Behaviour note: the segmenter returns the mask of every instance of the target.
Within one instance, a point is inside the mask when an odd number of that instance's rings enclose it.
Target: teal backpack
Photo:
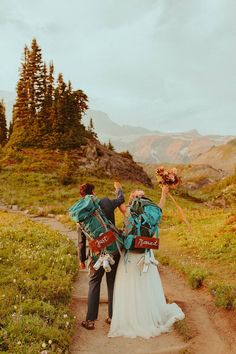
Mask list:
[[[160,221],[162,214],[162,209],[150,200],[150,199],[143,197],[139,198],[135,198],[129,208],[129,214],[127,218],[126,223],[124,230],[125,237],[124,241],[124,245],[127,250],[134,249],[134,243],[136,236],[151,237],[156,236],[158,239],[158,224]]]
[[[111,254],[119,250],[119,245],[122,241],[122,238],[119,232],[116,228],[105,215],[99,204],[99,200],[96,196],[92,195],[86,195],[85,197],[80,199],[73,205],[68,209],[70,217],[77,223],[79,223],[81,228],[85,235],[89,239],[96,239],[109,231],[113,231],[115,235],[116,241],[105,247],[104,251]]]

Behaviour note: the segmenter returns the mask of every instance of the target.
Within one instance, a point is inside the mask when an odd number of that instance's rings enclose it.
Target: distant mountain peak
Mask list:
[[[184,133],[187,134],[200,136],[201,135],[198,131],[197,129],[194,129],[190,130]]]
[[[88,123],[91,116],[93,119],[94,126],[99,138],[103,142],[107,142],[110,140],[117,151],[122,151],[129,150],[136,161],[155,163],[163,162],[174,163],[188,163],[195,159],[199,154],[204,153],[209,150],[212,146],[226,143],[234,137],[232,136],[208,135],[201,135],[196,128],[184,132],[162,133],[164,132],[153,131],[140,127],[128,125],[119,125],[111,120],[106,113],[99,111],[91,110],[85,115]]]
[[[111,120],[107,114],[105,112],[93,110],[89,109],[85,114],[83,118],[84,125],[88,125],[90,118],[94,119],[93,120],[95,130],[99,136],[107,136],[109,135],[111,137],[135,135],[138,136],[142,135],[153,134],[153,131],[149,130],[145,128],[136,126],[128,125],[121,125]]]

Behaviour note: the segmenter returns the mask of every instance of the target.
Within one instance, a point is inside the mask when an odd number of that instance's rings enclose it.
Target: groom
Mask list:
[[[88,295],[88,306],[87,311],[86,320],[82,321],[81,325],[86,329],[90,330],[95,328],[95,321],[98,317],[98,313],[100,294],[100,288],[102,279],[105,271],[103,267],[101,267],[97,270],[91,269],[90,275]],[[115,226],[115,217],[114,213],[115,209],[121,205],[125,201],[124,196],[120,182],[114,182],[114,185],[116,193],[116,199],[109,199],[107,196],[100,200],[99,204],[105,215]],[[106,280],[108,292],[108,313],[109,317],[105,320],[110,325],[112,314],[112,309],[113,293],[115,277],[118,264],[120,256],[115,242],[112,244],[114,251],[112,254],[115,262],[111,267],[111,271],[106,273]],[[94,190],[95,186],[92,184],[87,183],[80,186],[80,193],[81,197],[85,197],[87,195],[95,194]]]

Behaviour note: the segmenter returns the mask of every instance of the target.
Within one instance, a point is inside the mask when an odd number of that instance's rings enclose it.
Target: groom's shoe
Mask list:
[[[95,329],[95,325],[94,321],[90,320],[84,320],[86,321],[82,321],[81,325],[88,330],[92,330]]]
[[[80,262],[80,269],[85,270],[83,269],[87,269],[86,268],[85,262]]]

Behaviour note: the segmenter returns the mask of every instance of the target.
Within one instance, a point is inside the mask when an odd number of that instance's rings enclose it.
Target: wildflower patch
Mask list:
[[[74,319],[68,308],[71,296],[72,282],[77,270],[77,263],[76,250],[74,244],[61,234],[43,225],[37,224],[22,216],[0,212],[0,321],[1,325],[0,332],[0,352],[11,352],[24,353],[28,352],[39,353],[44,350],[51,353],[57,352],[64,352],[68,350],[71,336],[71,331]]]

